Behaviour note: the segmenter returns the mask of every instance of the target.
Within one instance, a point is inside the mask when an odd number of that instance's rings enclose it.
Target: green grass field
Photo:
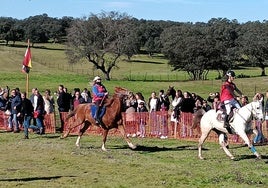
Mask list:
[[[149,138],[142,139],[134,138],[133,142],[138,145],[137,150],[130,150],[121,137],[108,136],[107,146],[108,152],[101,152],[101,136],[84,136],[81,141],[81,148],[75,148],[76,135],[63,140],[59,139],[60,134],[47,134],[42,136],[31,134],[29,140],[23,140],[23,133],[16,134],[0,131],[1,150],[0,155],[1,160],[0,167],[0,187],[109,187],[236,187],[240,188],[253,187],[268,187],[268,181],[268,153],[267,146],[255,146],[262,156],[263,160],[256,160],[249,149],[240,145],[230,145],[230,151],[235,155],[236,160],[232,161],[224,153],[217,143],[205,143],[203,155],[207,160],[202,161],[197,159],[197,142],[171,139],[164,140]],[[111,94],[114,87],[119,86],[125,87],[135,92],[142,92],[147,100],[151,92],[168,88],[169,84],[180,90],[194,92],[206,98],[208,93],[220,90],[221,81],[213,79],[217,76],[216,72],[210,71],[207,81],[187,81],[187,75],[182,72],[171,72],[166,60],[161,57],[155,57],[151,58],[145,55],[136,55],[131,63],[122,61],[118,64],[120,68],[112,71],[112,81],[103,81]],[[97,70],[93,70],[89,64],[84,62],[76,65],[68,65],[64,52],[64,46],[56,44],[36,44],[36,48],[32,48],[33,62],[33,68],[30,73],[30,88],[37,87],[42,91],[49,89],[56,91],[59,84],[63,84],[70,90],[76,87],[82,88],[89,87],[89,81],[96,75],[102,75]],[[22,62],[26,47],[7,47],[0,44],[0,87],[8,85],[12,88],[18,87],[25,91],[25,74],[21,73]],[[235,82],[245,95],[252,97],[255,92],[264,92],[268,89],[267,77],[257,77],[260,73],[260,68],[249,68],[251,69],[236,70],[236,73],[253,76],[249,78],[236,79]],[[140,81],[127,81],[129,77]],[[178,81],[167,81],[171,77]],[[147,81],[143,81],[145,76]]]
[[[197,143],[172,139],[165,140],[155,139],[143,139],[135,138],[131,140],[138,145],[137,150],[130,150],[121,138],[112,136],[108,137],[107,146],[108,152],[102,152],[100,148],[101,144],[101,136],[84,136],[81,141],[81,148],[76,148],[75,143],[76,137],[72,136],[64,140],[59,139],[59,135],[57,134],[39,136],[31,134],[29,140],[24,140],[20,134],[0,132],[1,149],[0,178],[0,187],[235,187],[239,188],[254,187],[268,187],[268,179],[267,175],[268,165],[267,146],[256,146],[257,150],[262,154],[263,160],[256,160],[248,148],[238,145],[234,145],[230,146],[230,151],[237,157],[234,161],[229,159],[220,148],[217,143],[205,143],[203,153],[207,160],[198,160],[197,155]]]

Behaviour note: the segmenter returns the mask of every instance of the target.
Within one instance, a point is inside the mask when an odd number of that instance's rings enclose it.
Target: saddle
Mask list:
[[[234,128],[229,124],[233,122],[234,118],[234,114],[235,114],[237,109],[236,108],[232,108],[227,120],[227,121],[229,125],[230,126],[226,127],[227,131],[231,134],[235,134],[235,131]],[[216,114],[216,119],[221,122],[224,122],[224,116],[226,116],[226,114],[225,109],[221,109],[216,112],[217,116]]]

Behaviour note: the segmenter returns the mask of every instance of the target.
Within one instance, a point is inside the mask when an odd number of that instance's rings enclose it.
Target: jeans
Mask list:
[[[25,115],[24,118],[23,127],[24,125],[24,135],[28,137],[28,129],[30,126],[30,122],[32,118],[32,116],[30,115]]]
[[[15,125],[15,130],[19,130],[19,125],[18,121],[17,114],[11,114],[8,120],[9,122],[9,128],[12,129],[13,129],[13,125]]]
[[[40,130],[38,131],[43,130],[44,126],[43,120],[45,119],[42,117],[37,117],[36,120],[36,125],[37,126],[31,125],[28,127],[34,130]]]
[[[234,108],[240,109],[241,107],[237,100],[233,99],[228,100],[224,101],[225,106],[227,115],[229,115],[231,111],[231,107],[236,107]]]

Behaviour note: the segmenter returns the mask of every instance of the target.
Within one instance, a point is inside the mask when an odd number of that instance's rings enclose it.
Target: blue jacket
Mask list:
[[[13,97],[11,101],[11,114],[16,114],[20,112],[21,106],[21,99],[19,95],[17,95]],[[16,107],[16,109],[13,108]]]

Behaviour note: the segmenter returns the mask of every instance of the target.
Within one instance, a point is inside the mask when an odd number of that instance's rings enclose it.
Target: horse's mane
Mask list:
[[[119,99],[121,101],[123,98],[124,97],[128,95],[129,94],[129,90],[128,90],[125,88],[119,87],[115,87],[114,92],[114,94],[106,100],[105,104],[104,104],[106,107],[112,105],[113,102],[117,99]]]

